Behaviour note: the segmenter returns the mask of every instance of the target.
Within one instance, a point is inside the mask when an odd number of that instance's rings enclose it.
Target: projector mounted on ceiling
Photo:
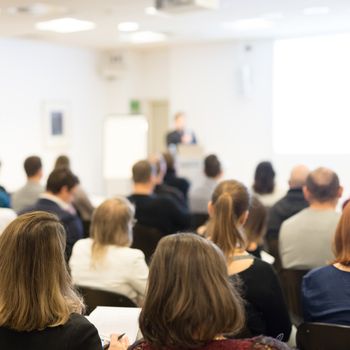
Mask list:
[[[214,10],[219,9],[220,0],[156,0],[156,6],[157,10],[164,12],[171,13],[182,13],[195,11],[200,10]]]

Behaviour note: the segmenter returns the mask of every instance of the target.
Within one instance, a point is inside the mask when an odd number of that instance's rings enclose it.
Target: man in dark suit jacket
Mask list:
[[[181,144],[196,144],[197,142],[194,133],[185,129],[185,114],[182,112],[178,112],[175,116],[175,130],[172,131],[167,134],[166,140],[167,146],[171,145],[172,144],[176,145]]]
[[[38,201],[34,205],[23,210],[20,214],[33,211],[46,211],[57,215],[66,230],[66,248],[65,252],[67,261],[68,261],[72,251],[72,248],[76,241],[83,238],[83,228],[82,223],[71,204],[73,200],[76,188],[79,183],[79,179],[69,170],[65,168],[61,168],[53,171],[49,176],[46,187],[46,192],[41,195]]]

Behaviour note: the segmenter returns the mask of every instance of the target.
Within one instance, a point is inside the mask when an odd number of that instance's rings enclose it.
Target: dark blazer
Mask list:
[[[72,248],[76,241],[83,238],[83,228],[82,223],[80,219],[77,215],[74,215],[63,209],[55,202],[45,198],[40,198],[35,205],[27,208],[20,212],[19,214],[35,211],[43,211],[52,213],[57,215],[57,216],[65,228],[67,236],[66,237],[66,248],[65,252],[67,261],[69,260],[72,250]]]
[[[169,169],[168,169],[164,177],[164,183],[169,186],[173,187],[181,191],[185,199],[186,204],[188,200],[188,194],[190,186],[190,182],[185,178],[177,176],[175,170]]]
[[[17,350],[90,350],[102,350],[102,344],[96,328],[86,318],[81,315],[76,314],[72,314],[68,322],[64,326],[50,327],[43,330],[39,330],[27,332],[26,331],[18,332],[4,327],[0,327],[0,349]]]
[[[166,142],[168,147],[170,144],[174,144],[177,145],[182,143],[182,138],[184,134],[184,131],[181,131],[175,130],[173,131],[168,133],[166,137]],[[197,142],[195,135],[192,131],[191,133],[192,139],[191,144],[196,144]]]

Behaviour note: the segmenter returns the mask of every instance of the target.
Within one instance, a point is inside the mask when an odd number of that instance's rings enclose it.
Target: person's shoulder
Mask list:
[[[293,215],[287,219],[283,222],[281,227],[281,231],[286,228],[292,227],[302,221],[307,217],[309,216],[310,209],[308,207],[304,209]]]
[[[331,265],[327,266],[320,267],[313,269],[306,274],[303,278],[306,281],[316,280],[321,278],[321,279],[325,277],[333,274],[335,268]]]

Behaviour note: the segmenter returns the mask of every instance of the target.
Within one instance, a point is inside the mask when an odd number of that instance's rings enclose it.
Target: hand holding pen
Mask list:
[[[111,335],[111,339],[110,344],[108,348],[110,350],[126,350],[129,346],[129,340],[127,336],[126,337],[124,332],[123,334],[120,335],[114,334]]]

